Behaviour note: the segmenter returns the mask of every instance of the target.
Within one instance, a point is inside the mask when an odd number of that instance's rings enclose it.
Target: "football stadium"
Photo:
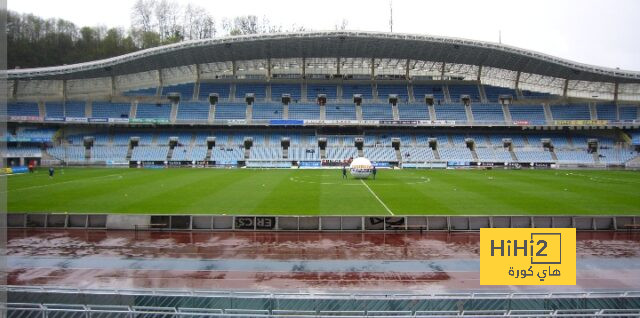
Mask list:
[[[110,58],[77,64],[8,70],[4,165],[7,184],[7,317],[617,317],[640,317],[640,72],[584,64],[498,43],[427,35],[352,31],[313,31],[220,37],[169,44]],[[569,286],[514,286],[480,285],[479,260],[480,228],[576,228],[577,284]]]

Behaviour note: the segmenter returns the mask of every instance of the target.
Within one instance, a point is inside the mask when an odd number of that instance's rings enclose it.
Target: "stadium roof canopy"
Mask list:
[[[372,58],[429,61],[479,66],[533,74],[574,81],[617,83],[640,83],[640,72],[589,65],[571,61],[532,51],[500,44],[471,40],[423,35],[345,31],[286,33],[255,35],[188,41],[144,50],[129,54],[107,59],[77,64],[51,67],[9,70],[7,78],[22,80],[72,79],[82,79],[118,76],[174,67],[230,61],[297,58]]]

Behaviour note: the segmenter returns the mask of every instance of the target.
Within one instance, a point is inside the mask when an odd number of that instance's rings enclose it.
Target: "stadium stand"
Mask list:
[[[176,119],[179,121],[207,121],[209,116],[210,104],[207,102],[181,102],[178,106],[177,115]]]
[[[298,85],[284,84],[271,84],[271,100],[275,102],[275,100],[279,102],[283,94],[289,94],[291,98],[292,102],[300,101],[302,96],[301,91],[301,85],[297,84]]]
[[[157,92],[157,87],[151,87],[149,88],[144,88],[133,90],[126,91],[122,93],[123,96],[140,97],[145,97],[156,96]]]
[[[394,149],[390,147],[364,147],[363,149],[365,157],[369,159],[373,162],[389,162],[398,161]]]
[[[165,161],[167,158],[169,150],[169,147],[165,146],[155,146],[141,145],[133,149],[131,160],[134,161]]]
[[[315,161],[320,160],[320,149],[317,147],[299,147],[290,147],[289,152],[288,159],[298,161]]]
[[[315,104],[290,104],[288,111],[289,119],[308,120],[320,120],[320,107]]]
[[[445,97],[442,85],[413,85],[413,92],[416,102],[423,102],[426,95],[433,95],[435,101],[438,102],[444,103]]]
[[[552,115],[554,120],[590,120],[591,118],[589,109],[588,105],[584,104],[575,104],[571,105],[551,105],[550,107]]]
[[[428,147],[401,147],[400,150],[403,162],[420,162],[435,161],[436,158],[432,149]]]
[[[204,100],[208,99],[209,95],[212,93],[217,93],[220,99],[228,99],[230,96],[230,84],[227,83],[223,84],[203,82],[204,83],[200,83],[199,98],[200,100]]]
[[[236,84],[236,91],[235,96],[237,99],[241,99],[245,98],[246,94],[253,93],[256,99],[266,99],[266,84],[255,83],[253,84]]]
[[[619,110],[619,119],[627,121],[628,120],[637,120],[638,118],[638,107],[632,106],[630,107],[620,107]]]
[[[235,162],[243,160],[244,156],[243,149],[236,147],[217,147],[212,150],[212,157],[211,155],[212,160],[219,162]]]
[[[141,103],[137,105],[136,118],[141,119],[170,119],[171,109],[171,104],[153,104]]]
[[[460,102],[461,97],[464,95],[468,95],[472,102],[480,102],[480,94],[478,89],[478,85],[453,85],[449,84],[448,87],[450,97],[452,102],[456,103]]]
[[[423,103],[421,104],[398,104],[398,114],[400,120],[429,120],[430,117],[427,105]]]
[[[408,94],[408,90],[406,85],[379,84],[378,83],[377,88],[378,99],[382,102],[383,101],[387,101],[389,95],[394,94],[398,96],[399,102],[405,102],[405,103],[409,101]]]
[[[195,87],[195,83],[181,83],[183,84],[178,84],[166,86],[162,87],[162,96],[166,96],[170,93],[179,93],[181,97],[181,100],[192,100],[193,98]]]
[[[471,108],[474,120],[474,122],[504,122],[505,120],[504,114],[502,108],[501,104],[473,104]]]
[[[436,115],[436,120],[453,120],[463,122],[467,121],[466,111],[464,106],[460,104],[444,104],[442,105],[435,105],[434,107]]]
[[[125,161],[128,150],[128,147],[124,146],[95,146],[91,148],[91,159],[95,161]]]
[[[352,146],[350,147],[337,147],[335,146],[331,147],[326,147],[326,160],[345,160],[350,158],[354,158],[358,157],[358,152],[356,148]]]
[[[555,96],[549,93],[538,92],[527,90],[522,90],[521,92],[522,98],[527,99],[549,99]]]
[[[373,95],[372,86],[368,84],[343,84],[342,88],[343,92],[342,99],[345,100],[352,100],[354,94],[361,94],[363,99],[369,99],[367,100],[373,99]]]
[[[488,85],[483,85],[482,87],[484,88],[485,94],[489,102],[499,102],[499,99],[500,95],[511,95],[514,100],[517,99],[517,95],[514,89],[507,88]]]
[[[544,109],[542,105],[509,105],[509,111],[513,121],[520,121],[527,122],[531,124],[540,124],[546,122],[545,114],[544,113]]]
[[[354,104],[333,104],[331,105],[326,105],[326,120],[356,120],[356,109]]]
[[[440,155],[440,158],[444,160],[455,161],[472,161],[473,157],[471,152],[469,148],[464,147],[460,147],[442,146],[439,145],[437,149]]]
[[[307,85],[307,101],[315,101],[319,94],[325,94],[328,100],[333,100],[337,99],[337,86],[335,85],[312,84]]]
[[[7,104],[7,116],[25,116],[38,117],[40,116],[38,104],[33,102],[11,102]]]
[[[230,103],[222,104],[223,103],[216,105],[215,115],[215,119],[226,120],[230,119],[233,120],[246,119],[246,103]]]
[[[262,103],[253,103],[252,118],[258,120],[283,119],[283,105],[280,103],[268,103],[270,104]]]
[[[513,162],[511,155],[508,151],[501,147],[497,148],[491,148],[479,147],[475,149],[479,161],[492,162]]]
[[[129,118],[131,104],[127,103],[120,103],[98,102],[92,102],[92,117],[117,118]]]
[[[550,152],[545,150],[541,148],[514,148],[514,152],[519,162],[553,162]]]
[[[612,120],[614,121],[618,119],[617,113],[617,109],[615,104],[598,104],[596,107],[596,112],[598,121],[599,120]]]
[[[367,104],[362,106],[362,114],[363,120],[393,120],[393,116],[392,107],[390,104]]]

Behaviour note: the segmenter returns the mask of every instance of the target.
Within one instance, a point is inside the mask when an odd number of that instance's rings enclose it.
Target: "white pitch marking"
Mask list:
[[[85,182],[94,179],[99,179],[113,177],[118,175],[120,180],[123,176],[120,174],[111,174],[109,175],[92,177],[81,179],[75,179],[66,181],[40,185],[21,188],[12,189],[8,189],[8,191],[4,191],[1,193],[7,193],[13,191],[18,191],[36,189],[65,184],[77,182]]]
[[[375,193],[364,181],[365,180],[360,179],[361,182],[369,191],[378,201],[387,211],[389,213],[393,216],[394,215],[395,215],[386,205]]]

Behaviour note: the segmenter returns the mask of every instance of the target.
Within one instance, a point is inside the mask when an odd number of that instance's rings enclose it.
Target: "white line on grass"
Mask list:
[[[395,215],[386,205],[375,193],[364,181],[365,180],[360,179],[361,182],[369,191],[377,200],[387,211],[389,213],[392,215]]]
[[[122,179],[122,174],[109,174],[111,175],[98,176],[81,179],[75,179],[61,182],[57,182],[46,184],[34,186],[24,187],[22,188],[8,189],[8,191],[4,191],[1,193],[6,193],[14,191],[18,191],[35,189],[48,187],[77,182],[84,182],[95,179],[110,178],[108,177],[120,176]]]

